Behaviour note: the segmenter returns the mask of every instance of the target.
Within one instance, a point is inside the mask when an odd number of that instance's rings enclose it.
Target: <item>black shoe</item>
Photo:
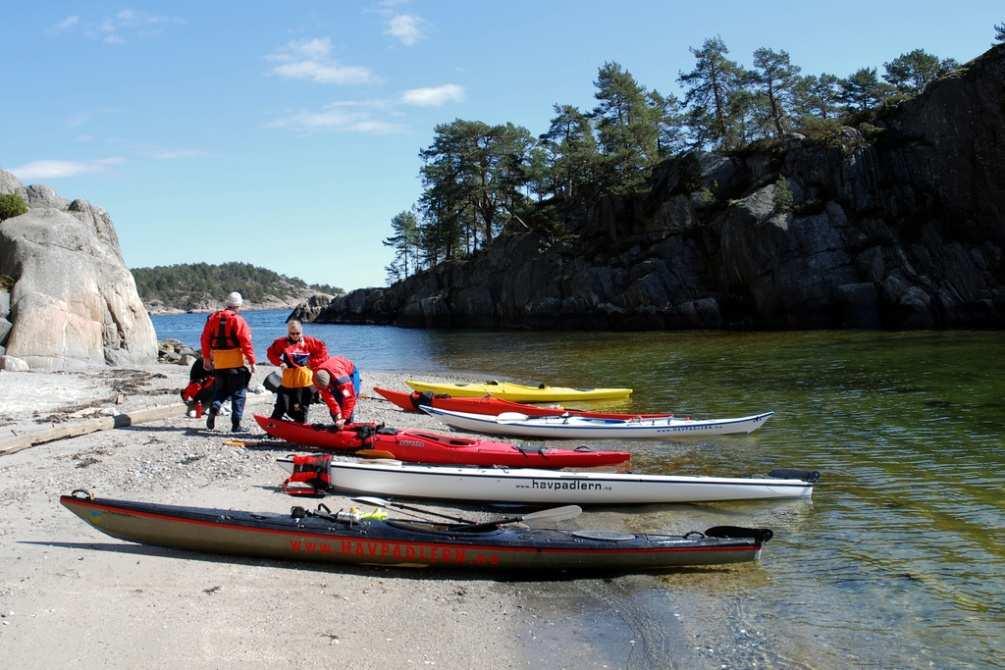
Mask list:
[[[231,432],[243,432],[243,427],[239,424],[232,426]]]
[[[206,423],[207,429],[211,430],[215,430],[215,424],[216,414],[211,410],[207,416]]]

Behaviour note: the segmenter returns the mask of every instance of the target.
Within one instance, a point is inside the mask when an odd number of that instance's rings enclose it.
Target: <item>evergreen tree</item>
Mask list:
[[[994,28],[995,30],[995,43],[1005,43],[1005,21],[1000,24],[995,24]]]
[[[599,159],[597,144],[589,117],[574,106],[566,105],[554,105],[555,115],[552,119],[548,131],[541,135],[540,139],[549,167],[547,179],[549,183],[549,191],[562,198],[572,201],[579,201],[590,196],[595,183]]]
[[[710,145],[727,149],[734,147],[737,143],[735,122],[737,107],[732,98],[744,87],[745,79],[743,68],[726,57],[728,49],[720,37],[706,39],[700,49],[690,48],[696,60],[695,67],[691,72],[679,73],[678,82],[686,91],[684,102],[693,142],[697,146]]]
[[[766,48],[759,48],[754,53],[754,69],[751,74],[753,84],[763,97],[768,117],[776,137],[782,137],[789,123],[789,119],[796,105],[800,68],[791,64],[789,54],[785,51],[776,51]]]
[[[829,119],[837,116],[839,112],[839,78],[832,74],[824,73],[819,75],[811,75],[801,78],[798,84],[797,108],[801,114],[814,116],[823,119]]]
[[[902,54],[890,62],[884,64],[885,73],[882,77],[899,92],[913,94],[920,93],[928,83],[960,66],[954,59],[941,59],[921,49],[917,49],[910,52]]]
[[[385,267],[389,283],[403,279],[418,270],[419,252],[419,238],[418,219],[412,211],[402,211],[393,217],[391,221],[392,235],[382,241],[383,245],[392,248],[394,254],[391,263]]]
[[[849,111],[864,111],[878,106],[891,92],[891,87],[878,79],[876,68],[861,68],[845,79],[842,79],[839,83],[840,90],[838,98],[845,105],[845,109]]]
[[[659,126],[664,111],[650,105],[649,94],[630,73],[617,63],[609,62],[600,67],[596,83],[595,98],[599,101],[592,114],[596,124],[599,142],[603,156],[604,176],[604,188],[614,192],[627,192],[637,189],[646,179],[650,168],[659,157]]]
[[[648,92],[648,102],[655,112],[657,121],[657,147],[658,153],[661,158],[679,153],[687,148],[685,118],[682,112],[680,101],[671,93],[664,96],[654,89]]]

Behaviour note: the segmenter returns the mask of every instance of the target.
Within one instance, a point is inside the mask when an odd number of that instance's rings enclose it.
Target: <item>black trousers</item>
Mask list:
[[[284,414],[297,423],[306,423],[309,409],[313,398],[313,388],[309,387],[291,389],[284,387],[280,387],[277,393],[276,401],[271,418],[276,419],[282,419]]]

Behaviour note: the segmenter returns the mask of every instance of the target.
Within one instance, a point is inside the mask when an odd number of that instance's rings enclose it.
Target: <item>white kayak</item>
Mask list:
[[[328,485],[341,493],[490,502],[562,504],[645,504],[773,499],[809,498],[820,473],[794,470],[775,470],[766,478],[737,478],[559,471],[517,468],[450,467],[406,464],[396,461],[359,461],[352,459],[332,458],[328,470]],[[289,473],[293,472],[293,458],[279,459],[279,465]]]
[[[686,437],[751,433],[765,423],[775,412],[770,412],[737,418],[697,420],[668,417],[659,418],[617,419],[592,418],[577,416],[530,417],[522,413],[506,412],[495,416],[453,411],[421,405],[420,409],[454,429],[487,434],[552,439],[675,439]]]

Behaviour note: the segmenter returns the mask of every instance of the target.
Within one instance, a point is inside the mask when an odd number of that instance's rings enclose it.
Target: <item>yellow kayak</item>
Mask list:
[[[633,390],[629,388],[612,388],[578,389],[543,385],[537,386],[530,386],[506,382],[491,381],[483,383],[438,383],[407,380],[404,382],[415,391],[449,395],[455,397],[479,397],[487,395],[498,398],[518,402],[559,402],[581,400],[620,399],[628,398]]]

